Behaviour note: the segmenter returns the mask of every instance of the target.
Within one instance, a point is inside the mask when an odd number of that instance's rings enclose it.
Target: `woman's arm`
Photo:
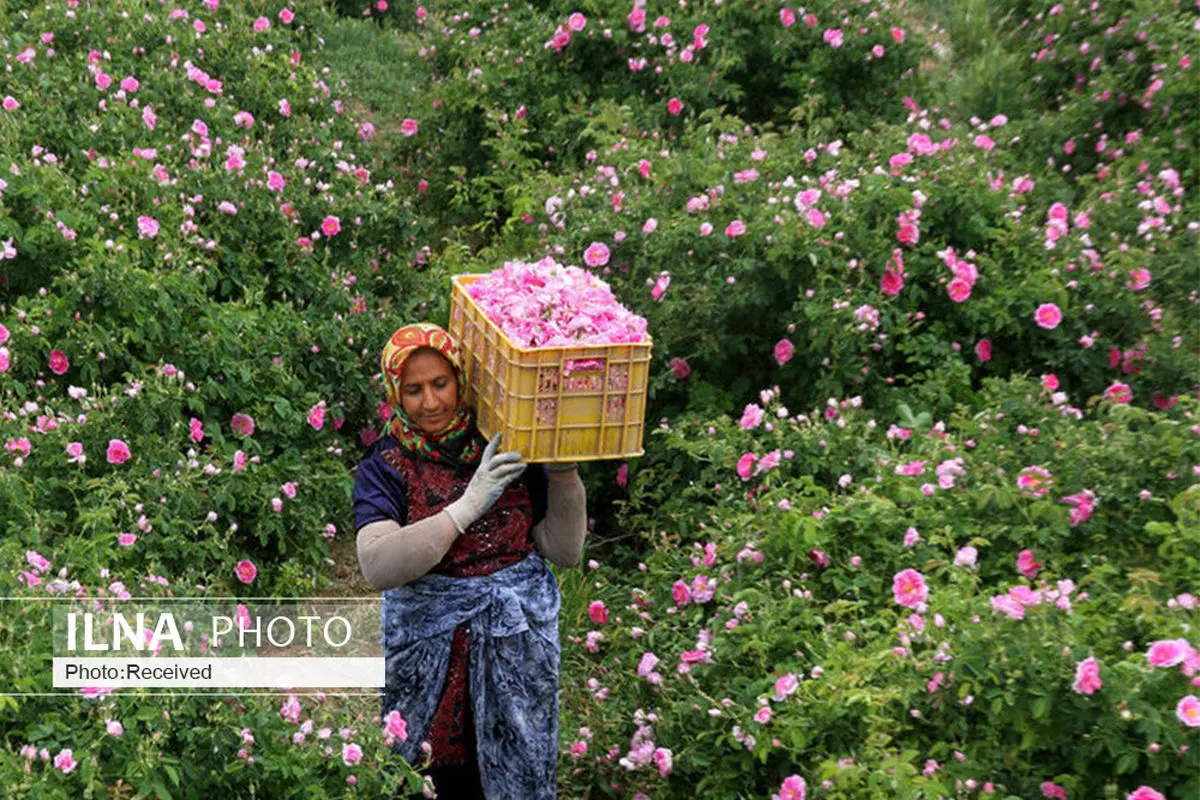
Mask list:
[[[403,527],[395,520],[382,520],[370,523],[357,531],[357,551],[360,571],[373,588],[381,591],[403,585],[424,575],[441,561],[459,535],[459,531],[449,514],[444,511]]]
[[[560,566],[574,566],[580,561],[587,529],[586,491],[577,469],[564,472],[550,472],[548,479],[546,516],[532,531],[535,545],[545,558]]]

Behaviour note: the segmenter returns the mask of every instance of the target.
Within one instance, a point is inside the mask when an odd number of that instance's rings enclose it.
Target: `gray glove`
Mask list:
[[[496,455],[502,433],[497,433],[488,444],[477,468],[462,497],[448,505],[444,509],[451,518],[460,534],[481,517],[497,502],[506,487],[523,473],[527,465],[520,462],[521,454],[515,450]]]

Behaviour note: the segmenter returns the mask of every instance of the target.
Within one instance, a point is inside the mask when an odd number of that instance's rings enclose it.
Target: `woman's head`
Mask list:
[[[445,330],[436,325],[421,323],[402,327],[394,333],[384,348],[381,361],[385,386],[394,418],[393,433],[402,436],[430,437],[439,440],[465,428],[468,420],[461,364],[457,345]]]
[[[423,347],[413,352],[404,363],[400,384],[400,398],[403,409],[409,419],[427,435],[438,434],[453,421],[458,403],[459,382],[452,363],[433,348]]]

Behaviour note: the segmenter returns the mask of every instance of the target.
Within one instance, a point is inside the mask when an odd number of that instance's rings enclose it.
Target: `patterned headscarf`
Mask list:
[[[426,460],[440,462],[464,468],[477,463],[486,445],[475,424],[473,412],[467,406],[466,387],[457,344],[444,329],[430,322],[403,326],[392,335],[383,350],[381,360],[383,378],[392,415],[390,426],[392,435],[401,446]],[[401,399],[403,371],[409,357],[421,348],[430,348],[442,355],[451,365],[457,380],[458,400],[451,422],[440,432],[428,435],[405,413]]]

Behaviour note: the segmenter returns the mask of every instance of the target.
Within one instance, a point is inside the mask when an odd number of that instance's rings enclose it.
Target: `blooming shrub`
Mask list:
[[[1033,797],[1048,782],[1072,798],[1151,786],[1169,796],[1185,796],[1196,788],[1194,682],[1200,668],[1200,642],[1194,635],[1199,550],[1200,404],[1188,397],[1183,419],[1109,403],[1095,404],[1079,418],[1064,414],[1038,382],[1014,379],[986,382],[982,403],[937,422],[924,413],[905,438],[855,398],[834,399],[824,408],[781,414],[786,396],[768,389],[763,405],[774,426],[745,429],[728,417],[677,422],[658,432],[667,448],[705,464],[695,482],[637,472],[622,523],[651,533],[638,573],[602,565],[565,584],[566,611],[581,631],[603,628],[606,640],[594,655],[573,640],[563,653],[570,675],[564,737],[585,730],[591,756],[570,761],[572,786],[607,785],[654,794],[771,795],[797,770],[825,797],[948,796],[989,785],[1003,796]],[[666,778],[620,759],[630,735],[673,752],[673,772]],[[781,464],[744,482],[733,473],[739,454],[783,450]],[[1015,479],[1035,459],[1057,479],[1042,495],[1023,492]],[[1094,515],[1076,526],[1063,499],[1073,490],[1093,497]],[[702,577],[716,589],[709,603],[681,603],[679,589]],[[602,625],[584,615],[588,603],[603,603],[610,613]],[[1078,769],[1100,757],[1112,761],[1111,769]],[[926,474],[898,466],[925,462]]]
[[[330,555],[328,528],[347,530],[348,459],[378,419],[369,353],[394,327],[379,311],[395,297],[412,298],[417,219],[357,134],[342,87],[320,70],[318,29],[331,21],[319,3],[294,3],[265,24],[238,3],[177,8],[136,1],[122,5],[76,3],[10,8],[0,49],[7,70],[0,113],[0,346],[0,516],[6,534],[0,548],[5,596],[252,594],[297,595],[318,588],[318,569]],[[137,694],[85,693],[71,697],[21,697],[2,710],[0,780],[6,797],[179,796],[382,793],[412,772],[389,755],[375,707],[325,699],[285,724],[275,699],[251,697],[237,703],[183,697],[152,703]],[[45,631],[27,617],[25,635],[0,655],[0,667],[18,692],[44,692]],[[307,410],[322,403],[333,423],[318,431],[305,424]],[[357,765],[340,759],[343,743],[362,749]]]
[[[0,651],[0,669],[14,692],[42,690],[36,598],[72,596],[288,595],[327,590],[332,545],[350,534],[350,469],[388,421],[376,378],[378,347],[401,321],[447,321],[449,275],[547,259],[595,271],[655,338],[644,459],[583,468],[596,525],[586,572],[564,571],[562,789],[567,796],[943,797],[1188,797],[1198,793],[1197,606],[1197,377],[1194,10],[1179,3],[1008,3],[976,55],[957,20],[988,4],[883,3],[618,5],[338,2],[341,12],[389,21],[387,30],[339,20],[313,0],[272,8],[226,2],[173,7],[139,1],[12,6],[0,53],[0,485],[0,585],[26,611]],[[386,752],[407,725],[347,698],[224,701],[85,692],[78,697],[21,697],[0,708],[0,784],[14,797],[382,795],[421,784]],[[366,108],[361,48],[331,53],[323,43],[350,31],[405,63]]]

